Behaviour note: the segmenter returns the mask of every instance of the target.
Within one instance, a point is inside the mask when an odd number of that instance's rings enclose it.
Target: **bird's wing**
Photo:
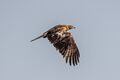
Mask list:
[[[66,32],[62,33],[55,33],[47,36],[48,39],[53,45],[57,50],[60,50],[58,51],[62,54],[66,61],[66,64],[68,61],[70,65],[73,64],[73,65],[77,65],[79,61],[80,54],[76,44],[70,32]]]

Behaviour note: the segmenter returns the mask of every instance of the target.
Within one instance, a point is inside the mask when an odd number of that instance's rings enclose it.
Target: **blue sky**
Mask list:
[[[120,80],[119,73],[120,75],[120,57],[119,59],[120,53],[120,10],[119,12],[120,5],[120,1],[118,0],[62,0],[0,0],[0,45],[1,43],[0,50],[0,80],[75,80],[113,80]],[[45,31],[58,24],[71,24],[77,27],[77,29],[71,31],[77,44],[81,54],[80,63],[78,66],[72,67],[65,63],[64,59],[62,57],[48,41],[47,39],[41,39],[32,43],[29,41],[40,35]]]

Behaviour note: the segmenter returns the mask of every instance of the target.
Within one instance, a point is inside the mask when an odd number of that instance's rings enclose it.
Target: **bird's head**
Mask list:
[[[69,29],[74,29],[77,28],[71,25],[67,25],[68,29],[71,30]]]

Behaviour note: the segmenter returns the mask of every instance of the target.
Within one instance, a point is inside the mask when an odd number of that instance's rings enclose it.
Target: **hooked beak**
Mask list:
[[[73,29],[80,30],[80,27],[73,27]]]
[[[76,29],[76,27],[73,27],[73,29]]]

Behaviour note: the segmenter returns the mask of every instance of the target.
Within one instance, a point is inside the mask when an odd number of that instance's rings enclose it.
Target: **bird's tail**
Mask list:
[[[31,42],[43,37],[44,38],[46,38],[47,33],[46,32],[44,33],[40,36],[32,40],[31,41]]]

